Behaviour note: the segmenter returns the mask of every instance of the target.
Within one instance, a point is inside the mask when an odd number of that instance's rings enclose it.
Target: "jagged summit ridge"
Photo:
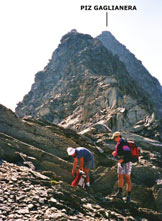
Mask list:
[[[161,86],[158,80],[150,74],[144,66],[143,66],[141,61],[137,59],[133,53],[132,53],[122,44],[108,31],[103,31],[102,34],[97,37],[103,44],[103,45],[115,55],[115,54],[119,56],[120,60],[124,63],[129,73],[140,87],[141,87],[147,96],[150,96],[151,100],[151,101],[155,107],[155,111],[158,117],[162,118],[162,93]]]
[[[97,123],[105,123],[111,130],[122,129],[132,129],[137,122],[145,118],[145,116],[151,116],[153,112],[153,107],[148,96],[145,94],[139,85],[128,72],[124,64],[120,61],[118,56],[114,55],[104,47],[101,41],[86,34],[82,34],[75,31],[71,31],[62,37],[61,41],[58,47],[54,52],[51,59],[43,71],[38,72],[35,77],[35,81],[30,91],[18,105],[16,109],[16,113],[18,117],[30,116],[33,118],[40,118],[56,124],[74,129],[80,132],[88,128]]]

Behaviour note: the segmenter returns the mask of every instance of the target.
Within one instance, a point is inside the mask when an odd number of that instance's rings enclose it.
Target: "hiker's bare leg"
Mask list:
[[[132,186],[131,178],[130,175],[126,174],[125,177],[126,178],[127,190],[129,192],[131,192]]]
[[[125,175],[122,174],[118,174],[118,186],[119,188],[123,188],[124,182],[123,176]]]
[[[83,170],[86,174],[86,183],[89,183],[90,182],[89,175],[89,169],[83,168]]]

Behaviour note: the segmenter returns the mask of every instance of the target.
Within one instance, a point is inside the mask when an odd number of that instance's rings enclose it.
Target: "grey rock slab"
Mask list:
[[[29,208],[22,208],[16,211],[18,214],[25,214],[29,213]]]

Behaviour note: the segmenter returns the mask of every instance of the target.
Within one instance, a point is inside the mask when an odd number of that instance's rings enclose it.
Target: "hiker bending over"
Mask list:
[[[126,180],[128,194],[127,197],[127,202],[130,202],[131,198],[131,191],[132,187],[131,178],[131,171],[132,167],[131,158],[131,152],[129,147],[127,141],[122,138],[121,133],[117,131],[113,134],[112,139],[114,139],[115,143],[116,141],[117,143],[115,147],[115,151],[112,154],[118,161],[117,171],[118,175],[118,191],[115,195],[116,198],[122,198],[122,191],[124,184],[124,176]]]
[[[80,160],[80,165],[79,169],[84,171],[86,174],[86,186],[88,187],[90,186],[89,171],[90,169],[94,169],[94,158],[93,154],[87,149],[82,147],[75,148],[69,147],[67,149],[68,155],[72,156],[74,158],[74,162],[72,171],[72,175],[74,176],[76,171],[77,163],[78,165],[78,160]]]

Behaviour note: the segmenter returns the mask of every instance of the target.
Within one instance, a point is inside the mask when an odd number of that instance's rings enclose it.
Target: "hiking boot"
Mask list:
[[[122,199],[122,193],[123,192],[119,191],[115,194],[114,195],[113,197],[116,198]]]
[[[129,194],[126,199],[126,202],[129,203],[131,202],[131,196]]]
[[[86,183],[85,188],[86,190],[90,190],[90,185],[87,185]]]

